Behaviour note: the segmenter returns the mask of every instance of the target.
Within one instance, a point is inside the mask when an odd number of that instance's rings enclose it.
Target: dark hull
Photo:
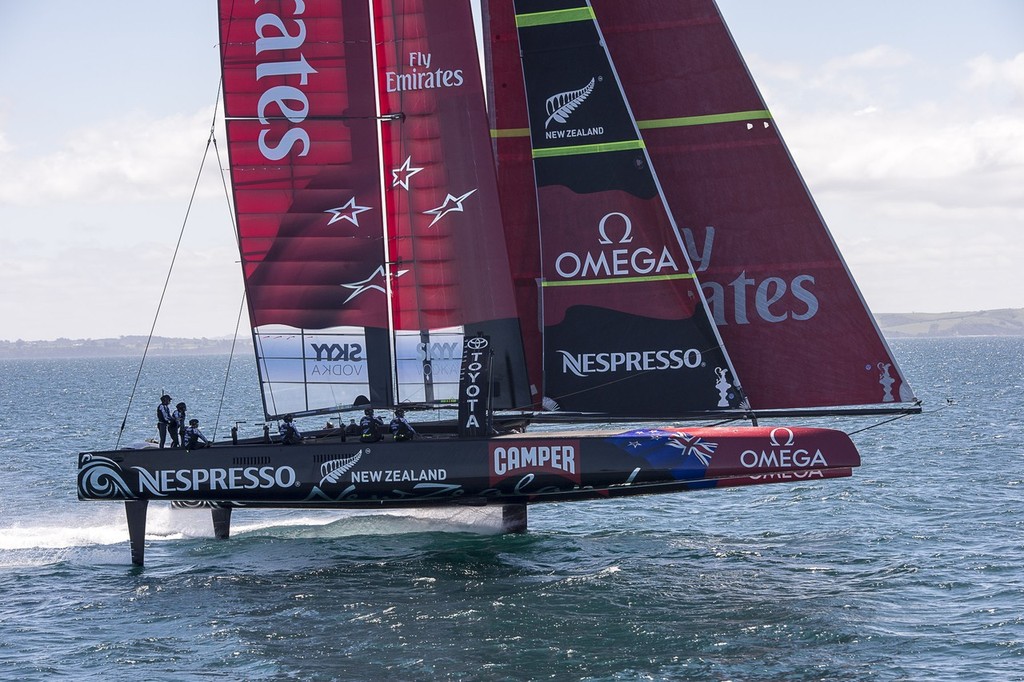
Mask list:
[[[312,439],[298,445],[251,443],[190,450],[150,449],[79,453],[78,494],[81,500],[123,501],[126,507],[133,564],[144,564],[146,514],[149,500],[167,500],[179,506],[211,508],[216,537],[228,538],[232,508],[411,508],[450,505],[500,505],[505,532],[526,531],[528,504],[674,492],[849,476],[860,461],[856,448],[845,433],[828,429],[743,427],[682,428],[664,427],[615,432],[518,434],[482,439],[428,437],[409,442],[347,443],[337,436]]]
[[[290,446],[277,444],[221,445],[198,450],[152,449],[80,453],[77,491],[81,500],[152,500],[226,502],[239,506],[368,507],[403,507],[451,504],[516,504],[702,489],[779,482],[801,478],[847,477],[860,460],[855,447],[845,433],[828,429],[744,427],[688,428],[667,427],[606,433],[548,433],[504,436],[488,439],[424,439],[411,442],[362,443],[329,438]]]

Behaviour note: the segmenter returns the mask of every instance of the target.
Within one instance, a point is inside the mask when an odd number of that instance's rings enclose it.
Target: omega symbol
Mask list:
[[[598,243],[608,245],[614,242],[607,236],[606,227],[608,221],[611,217],[616,216],[621,218],[624,226],[624,231],[622,236],[618,243],[625,244],[632,242],[631,229],[631,222],[628,216],[622,213],[617,212],[613,212],[604,216],[599,223],[599,233],[601,237]]]
[[[786,427],[776,427],[770,433],[770,444],[774,447],[779,447],[780,445],[788,447],[793,445],[795,441],[795,436],[793,431]],[[781,443],[777,440],[776,433],[781,431],[787,433],[787,439],[785,443]]]

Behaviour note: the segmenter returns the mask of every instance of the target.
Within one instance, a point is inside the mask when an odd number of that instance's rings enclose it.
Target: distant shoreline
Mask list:
[[[931,313],[885,313],[874,316],[886,339],[998,336],[1024,337],[1024,308],[961,312]],[[95,339],[75,339],[63,338],[45,341],[0,341],[0,359],[28,358],[53,359],[83,357],[140,357],[146,347],[147,336],[123,336],[117,338]],[[149,342],[149,356],[209,355],[230,353],[234,343],[235,352],[252,353],[252,339],[247,335],[233,341],[229,338],[189,338],[155,337]]]
[[[1024,336],[1024,308],[978,311],[934,313],[888,313],[875,315],[876,320],[886,339],[994,336]]]
[[[143,336],[125,336],[116,338],[96,339],[74,339],[62,338],[50,341],[0,341],[0,359],[30,358],[49,359],[100,357],[141,357],[146,348],[147,338]],[[148,356],[187,356],[229,354],[234,343],[235,352],[252,353],[252,340],[247,336],[234,342],[230,339],[155,337],[149,343]]]

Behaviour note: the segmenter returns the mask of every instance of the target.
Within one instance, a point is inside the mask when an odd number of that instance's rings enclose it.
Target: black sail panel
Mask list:
[[[743,402],[743,393],[712,321],[692,268],[665,203],[647,153],[589,4],[579,0],[517,0],[515,7],[527,101],[539,209],[545,404],[551,408],[626,416],[667,416],[735,408]]]

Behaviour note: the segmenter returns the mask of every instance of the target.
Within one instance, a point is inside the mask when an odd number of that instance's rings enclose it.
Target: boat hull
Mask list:
[[[121,501],[165,500],[211,506],[356,508],[402,508],[443,505],[525,504],[719,488],[850,476],[861,458],[847,434],[832,429],[771,427],[655,427],[614,432],[517,434],[484,439],[425,438],[409,442],[362,443],[326,437],[296,445],[266,444],[218,445],[202,449],[146,449],[80,453],[78,460],[78,499]]]

